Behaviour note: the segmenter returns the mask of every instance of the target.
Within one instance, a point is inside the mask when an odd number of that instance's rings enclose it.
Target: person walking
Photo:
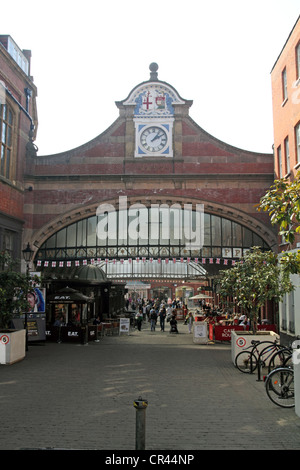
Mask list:
[[[193,322],[194,320],[193,315],[190,311],[187,316],[187,321],[189,332],[190,334],[192,331]]]
[[[166,309],[164,305],[163,305],[160,310],[159,313],[160,323],[161,331],[163,331],[164,333],[165,323],[166,313]]]
[[[141,331],[141,327],[143,318],[143,314],[142,313],[140,309],[137,313],[135,319],[136,317],[136,322],[138,330]]]
[[[157,314],[155,309],[153,307],[150,311],[150,319],[151,331],[155,331],[155,329],[157,318]]]

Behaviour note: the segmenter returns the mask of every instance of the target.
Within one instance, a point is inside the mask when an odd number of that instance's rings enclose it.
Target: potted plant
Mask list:
[[[25,357],[26,341],[26,329],[22,330],[17,330],[13,328],[12,321],[14,315],[28,311],[29,305],[27,299],[27,295],[31,287],[31,282],[28,275],[23,274],[18,271],[17,264],[6,251],[0,252],[0,364],[10,364],[19,361]]]
[[[246,253],[243,259],[232,268],[221,272],[220,288],[219,292],[221,297],[225,300],[229,297],[235,299],[236,305],[243,308],[250,320],[250,329],[253,335],[257,335],[257,321],[260,310],[265,304],[267,300],[273,300],[278,303],[286,292],[291,292],[294,288],[287,273],[283,271],[279,262],[277,254],[271,251],[263,251],[258,247],[254,247]],[[234,349],[236,342],[232,340],[232,358],[234,362],[235,353]],[[242,344],[240,341],[238,350],[239,352]],[[240,333],[236,332],[234,334],[238,335]],[[247,347],[246,340],[244,346]],[[262,334],[271,334],[265,332]],[[251,340],[256,338],[252,336]],[[261,342],[264,339],[260,338]]]

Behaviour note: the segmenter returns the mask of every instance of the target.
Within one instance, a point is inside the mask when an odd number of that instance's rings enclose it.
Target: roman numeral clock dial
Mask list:
[[[141,144],[147,152],[159,152],[163,150],[166,146],[168,141],[166,132],[160,127],[152,126],[145,129],[142,133],[140,137],[140,142]]]

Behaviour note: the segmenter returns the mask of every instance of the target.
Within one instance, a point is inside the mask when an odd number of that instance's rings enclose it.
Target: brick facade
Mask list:
[[[36,99],[37,90],[30,75],[30,51],[26,50],[21,51],[10,36],[1,35],[0,40],[0,92],[1,120],[4,115],[4,107],[10,113],[11,125],[11,138],[6,133],[5,129],[9,127],[5,120],[1,124],[2,131],[1,142],[7,144],[11,155],[1,158],[0,173],[0,249],[8,249],[15,259],[21,259],[22,235],[24,223],[24,197],[25,191],[24,178],[26,154],[31,148],[35,149],[32,142],[34,138],[37,126]],[[31,93],[30,100],[25,95]]]
[[[274,138],[274,161],[275,173],[276,178],[284,178],[288,181],[293,181],[297,173],[300,169],[300,18],[299,16],[272,69],[271,73],[273,112]],[[292,340],[300,335],[300,322],[297,314],[300,306],[300,291],[299,284],[300,276],[295,274],[291,276],[291,280],[296,289],[289,294],[286,294],[279,306],[281,339],[284,344],[291,344]],[[300,235],[296,233],[295,242],[292,247],[285,243],[281,236],[277,239],[279,252],[290,250],[296,252],[300,246]]]
[[[126,106],[126,100],[116,103],[119,110],[119,116],[110,127],[94,139],[77,148],[55,155],[28,157],[26,163],[26,186],[32,188],[32,192],[26,192],[24,211],[26,220],[26,240],[31,240],[36,251],[46,239],[58,230],[75,221],[93,214],[100,203],[107,202],[116,204],[119,195],[126,195],[131,203],[138,201],[149,204],[156,202],[181,202],[204,203],[205,211],[230,218],[252,229],[271,247],[274,242],[274,232],[266,215],[257,212],[255,206],[273,182],[273,155],[246,151],[225,144],[206,132],[189,117],[189,108],[193,102],[181,99],[182,106],[176,105],[173,132],[173,157],[150,157],[136,158],[134,154],[136,134],[134,124],[134,106]],[[158,84],[166,84],[157,80]]]

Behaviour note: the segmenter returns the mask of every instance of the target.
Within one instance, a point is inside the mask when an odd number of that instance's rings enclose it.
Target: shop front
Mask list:
[[[100,267],[89,265],[79,267],[75,269],[51,269],[43,271],[43,279],[44,283],[47,287],[46,316],[46,340],[57,342],[78,342],[85,343],[97,339],[98,334],[103,324],[113,322],[124,310],[124,304],[125,284],[108,281],[104,273]]]
[[[68,286],[47,297],[51,312],[51,318],[54,318],[54,322],[48,322],[46,329],[46,339],[50,341],[61,342],[80,342],[84,343],[89,341],[90,337],[94,337],[96,333],[95,331],[96,327],[88,324],[90,313],[94,299],[83,294],[77,290]]]

